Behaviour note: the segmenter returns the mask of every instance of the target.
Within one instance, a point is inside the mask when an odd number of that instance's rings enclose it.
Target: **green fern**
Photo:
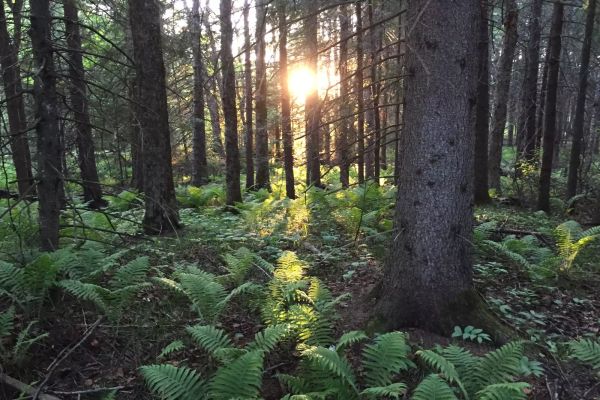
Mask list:
[[[198,345],[214,357],[217,357],[217,352],[225,349],[232,348],[233,344],[224,330],[215,327],[211,325],[203,325],[205,326],[195,325],[197,326],[187,327],[186,330]]]
[[[356,384],[356,379],[349,363],[336,352],[332,350],[322,347],[313,347],[303,351],[303,356],[312,362],[316,366],[320,368],[324,371],[333,375],[349,385],[353,390],[354,392],[359,393]]]
[[[394,376],[401,371],[406,370],[414,366],[414,365],[407,357],[410,351],[410,347],[407,342],[405,334],[400,332],[391,332],[379,336],[375,338],[373,343],[366,346],[363,351],[362,356],[363,359],[362,364],[364,371],[365,381],[369,387],[384,387],[391,384]]]
[[[266,352],[270,352],[276,347],[278,343],[286,337],[289,331],[289,326],[285,324],[275,325],[269,326],[263,330],[255,334],[254,341],[247,346],[247,351],[252,351],[256,350]]]
[[[435,374],[431,374],[420,383],[415,390],[412,396],[412,400],[458,400],[453,390],[445,381]]]
[[[90,283],[86,283],[76,280],[63,280],[58,283],[58,286],[74,296],[82,300],[89,301],[96,305],[101,310],[105,312],[110,311],[106,300],[110,295],[110,291],[100,286]]]
[[[184,349],[185,348],[185,344],[180,340],[175,340],[163,348],[161,352],[158,356],[159,359],[164,358],[171,354]]]
[[[513,383],[502,383],[489,385],[477,393],[477,400],[519,400],[528,398],[525,391],[530,386],[526,383],[522,382],[517,382]]]
[[[15,309],[12,305],[8,310],[0,314],[0,346],[2,346],[2,341],[1,339],[9,335],[12,331],[14,327],[14,321]]]
[[[339,353],[346,349],[348,347],[352,345],[368,339],[368,336],[362,331],[350,331],[343,334],[338,341],[336,345],[336,350]]]
[[[207,398],[206,384],[194,370],[184,367],[177,367],[167,364],[160,365],[150,365],[141,367],[140,370],[150,390],[160,395],[163,400],[195,400]]]
[[[115,273],[112,280],[110,282],[110,286],[116,289],[135,285],[145,283],[147,273],[149,269],[149,258],[145,256],[134,259],[118,269]]]
[[[600,370],[600,341],[594,341],[590,339],[582,339],[578,340],[569,341],[568,345],[571,355],[571,357],[592,367],[592,368]]]
[[[406,392],[407,386],[402,383],[396,383],[383,387],[371,387],[364,390],[360,394],[366,397],[375,399],[378,398],[383,398],[387,399],[391,398],[398,399]]]
[[[253,399],[257,398],[261,386],[263,370],[263,357],[264,353],[261,351],[251,351],[242,355],[231,363],[223,367],[219,368],[215,375],[211,380],[209,384],[209,398],[216,400],[245,399]]]

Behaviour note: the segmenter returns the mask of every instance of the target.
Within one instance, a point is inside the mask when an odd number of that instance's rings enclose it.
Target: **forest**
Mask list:
[[[150,399],[175,400],[386,400],[600,400],[600,4],[589,0],[0,0],[0,400]]]

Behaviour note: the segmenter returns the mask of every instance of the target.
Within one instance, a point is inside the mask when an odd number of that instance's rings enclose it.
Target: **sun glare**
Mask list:
[[[305,67],[299,67],[292,70],[289,76],[288,82],[288,86],[292,97],[299,101],[304,102],[305,98],[311,91],[315,89],[316,82],[315,75],[311,70]]]

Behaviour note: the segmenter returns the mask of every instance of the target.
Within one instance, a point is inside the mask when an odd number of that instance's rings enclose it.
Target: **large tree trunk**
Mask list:
[[[586,21],[584,41],[583,43],[579,76],[578,91],[575,115],[574,118],[572,143],[568,173],[567,188],[567,198],[573,198],[577,193],[577,188],[579,171],[581,164],[584,130],[585,106],[587,91],[591,49],[596,9],[597,0],[590,0],[588,8]]]
[[[306,96],[305,102],[306,122],[306,132],[305,136],[307,155],[307,185],[321,187],[320,164],[320,103],[318,91],[317,78],[318,48],[318,20],[319,0],[308,0],[306,6],[306,15],[304,19],[304,44],[305,64],[315,78],[315,83],[310,89]]]
[[[549,41],[547,57],[548,72],[545,99],[544,121],[543,130],[543,149],[541,169],[539,184],[538,209],[546,212],[550,211],[550,191],[555,139],[556,125],[556,111],[561,50],[561,38],[563,23],[564,6],[561,2],[554,3],[551,31]]]
[[[244,26],[244,38],[245,42],[244,47],[245,60],[244,65],[244,84],[245,126],[245,147],[246,169],[246,190],[253,189],[255,184],[254,175],[254,144],[253,121],[253,90],[252,77],[251,54],[251,44],[249,24],[249,13],[250,3],[246,0],[244,6],[243,12]]]
[[[364,128],[365,122],[364,117],[363,70],[363,49],[362,16],[362,2],[360,0],[356,2],[356,57],[355,89],[357,100],[357,156],[358,178],[358,183],[361,184],[365,181],[365,147]]]
[[[405,129],[401,137],[400,167],[402,172],[399,179],[393,242],[378,300],[377,311],[385,328],[394,329],[407,326],[415,326],[446,334],[456,325],[465,325],[476,322],[477,298],[472,289],[471,240],[472,220],[474,124],[477,68],[477,42],[480,19],[478,1],[474,0],[449,3],[445,0],[409,1],[408,8],[408,26],[412,27],[407,38],[407,69],[405,105]]]
[[[53,51],[51,29],[51,16],[49,8],[49,2],[39,1],[32,1],[30,15],[31,26],[30,31],[34,60],[36,68],[34,91],[36,118],[38,181],[37,190],[39,198],[39,219],[41,247],[42,251],[52,251],[58,249],[59,239],[59,218],[63,188],[62,148],[58,120],[58,106],[56,88],[56,75],[53,57]]]
[[[479,0],[480,19],[478,39],[478,73],[477,96],[475,124],[474,179],[474,198],[475,204],[483,204],[490,201],[488,190],[488,148],[489,126],[489,111],[490,107],[489,100],[489,26],[488,21],[489,15],[488,11],[487,0]]]
[[[500,180],[503,142],[507,119],[507,107],[509,99],[513,61],[515,53],[518,35],[518,18],[519,12],[516,0],[509,0],[506,15],[504,21],[504,29],[505,33],[502,52],[499,62],[499,68],[496,86],[496,105],[493,118],[493,124],[489,146],[489,181],[490,187],[495,189],[499,192],[501,189]],[[513,127],[508,127],[511,131]]]
[[[240,182],[240,163],[238,143],[236,99],[235,95],[236,91],[235,84],[235,73],[232,50],[233,30],[231,19],[232,9],[232,0],[221,0],[220,5],[221,37],[221,62],[223,79],[222,90],[222,100],[225,125],[226,180],[226,204],[231,205],[242,201]]]
[[[206,138],[205,109],[203,72],[204,68],[201,49],[201,42],[202,38],[201,29],[201,20],[199,0],[193,0],[191,20],[191,29],[194,70],[193,103],[193,138],[192,142],[193,146],[193,155],[192,184],[196,186],[200,186],[208,183],[208,166],[207,161]]]
[[[379,50],[380,44],[377,39],[379,29],[374,25],[373,10],[373,0],[368,0],[368,17],[370,28],[369,36],[370,56],[370,95],[372,110],[372,130],[371,134],[373,165],[373,177],[376,184],[379,184],[380,172],[381,167],[380,162],[381,134],[381,124],[379,104],[381,86],[378,77],[378,68]]]
[[[102,199],[102,191],[99,181],[95,156],[95,149],[92,134],[92,129],[89,112],[85,79],[85,72],[83,64],[81,41],[77,6],[75,0],[63,0],[66,39],[68,47],[70,90],[70,102],[74,117],[74,122],[76,133],[76,141],[78,153],[78,161],[81,177],[84,201],[94,208],[103,207],[107,205],[106,201]]]
[[[33,179],[31,158],[27,136],[27,124],[22,89],[20,65],[18,57],[19,50],[17,46],[18,41],[10,37],[7,25],[7,20],[4,10],[4,1],[0,1],[0,61],[6,101],[6,108],[8,116],[11,153],[16,172],[18,192],[21,197],[29,197],[35,195],[35,188]],[[14,18],[20,18],[20,10],[15,10]],[[17,37],[21,32],[16,32]]]
[[[293,135],[291,123],[291,106],[289,90],[288,73],[287,39],[288,33],[286,18],[286,9],[285,2],[279,2],[277,11],[279,28],[279,66],[280,88],[281,110],[281,128],[283,140],[284,166],[286,186],[286,193],[287,197],[293,199],[296,197],[294,183],[294,164]]]
[[[266,51],[265,34],[266,26],[266,18],[268,3],[264,0],[258,0],[256,10],[257,14],[256,37],[256,98],[255,102],[256,122],[256,161],[257,165],[256,176],[256,185],[257,189],[264,188],[270,189],[269,164],[268,132],[267,121],[267,81],[265,53]]]
[[[529,33],[526,60],[527,58],[525,75],[523,87],[521,106],[521,120],[519,129],[518,150],[518,158],[522,159],[526,162],[535,162],[536,116],[538,74],[540,53],[540,46],[541,26],[540,22],[542,7],[542,0],[532,0],[532,7],[531,16],[529,22]]]
[[[139,94],[142,103],[137,109],[142,134],[144,177],[145,211],[143,222],[146,233],[155,234],[175,230],[179,225],[172,172],[171,150],[164,65],[161,40],[161,13],[159,0],[129,0],[129,13]]]
[[[351,110],[349,102],[347,101],[349,94],[348,59],[348,40],[350,36],[350,24],[347,6],[342,4],[339,17],[340,29],[339,60],[340,94],[340,103],[339,110],[340,116],[339,131],[336,137],[336,141],[335,145],[337,154],[337,159],[340,170],[340,182],[344,188],[349,187],[349,173],[350,167],[348,134],[349,136],[349,125]]]

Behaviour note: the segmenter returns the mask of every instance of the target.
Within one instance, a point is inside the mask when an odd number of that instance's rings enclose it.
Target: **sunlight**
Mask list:
[[[288,84],[291,96],[295,99],[301,102],[304,102],[307,95],[316,88],[316,76],[308,67],[300,66],[291,71],[289,75]]]

